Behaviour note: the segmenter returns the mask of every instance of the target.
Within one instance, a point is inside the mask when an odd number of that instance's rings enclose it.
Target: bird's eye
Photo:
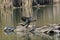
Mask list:
[[[60,30],[60,27],[57,29]]]

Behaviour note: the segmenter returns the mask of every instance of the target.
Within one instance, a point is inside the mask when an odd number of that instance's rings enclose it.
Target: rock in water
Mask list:
[[[9,27],[5,27],[4,30],[4,32],[15,32],[13,31],[17,28],[13,27],[7,26]]]

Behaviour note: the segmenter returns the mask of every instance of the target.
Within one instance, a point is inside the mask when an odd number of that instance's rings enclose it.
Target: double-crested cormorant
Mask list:
[[[21,17],[22,21],[26,22],[24,23],[26,24],[20,24],[23,26],[27,25],[26,26],[27,29],[28,27],[29,26],[31,22],[35,21],[37,20],[35,20],[31,17],[23,17],[25,16]]]

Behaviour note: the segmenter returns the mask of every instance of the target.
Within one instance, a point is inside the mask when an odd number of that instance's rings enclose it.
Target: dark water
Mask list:
[[[35,7],[31,8],[33,10],[32,13],[28,14],[30,13],[26,13],[26,11],[22,12],[22,8],[18,8],[6,9],[0,9],[0,40],[59,40],[60,38],[60,37],[56,36],[48,36],[50,37],[46,36],[42,36],[44,35],[40,36],[40,34],[38,35],[34,35],[28,32],[21,34],[23,33],[16,32],[9,35],[9,34],[4,33],[3,29],[4,31],[4,27],[8,26],[12,26],[17,27],[15,26],[20,25],[18,24],[22,22],[21,18],[24,14],[30,16],[32,16],[34,19],[38,19],[36,20],[38,21],[31,23],[37,25],[38,26],[42,26],[50,24],[56,24],[60,23],[60,4],[55,4],[53,5],[48,5],[44,7],[36,8]],[[23,35],[22,37],[20,36]],[[28,10],[27,9],[27,11],[28,11]]]

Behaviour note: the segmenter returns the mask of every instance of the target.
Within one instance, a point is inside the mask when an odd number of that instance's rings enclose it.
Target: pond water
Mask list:
[[[23,22],[22,21],[21,18],[23,15],[27,16],[25,15],[31,16],[35,19],[37,19],[37,21],[31,23],[38,26],[42,26],[50,24],[56,24],[60,23],[60,4],[55,4],[53,5],[46,5],[45,7],[35,8],[37,7],[30,8],[33,10],[30,14],[28,13],[27,15],[26,11],[22,12],[22,8],[18,8],[6,9],[0,9],[0,40],[60,40],[60,37],[56,35],[54,36],[48,36],[50,37],[42,35],[41,34],[35,35],[28,32],[24,33],[15,32],[13,33],[8,34],[4,32],[4,27],[9,26],[14,26],[15,27],[19,25],[19,23]],[[22,37],[20,36],[23,35]],[[27,9],[27,11],[28,11],[28,10]]]

